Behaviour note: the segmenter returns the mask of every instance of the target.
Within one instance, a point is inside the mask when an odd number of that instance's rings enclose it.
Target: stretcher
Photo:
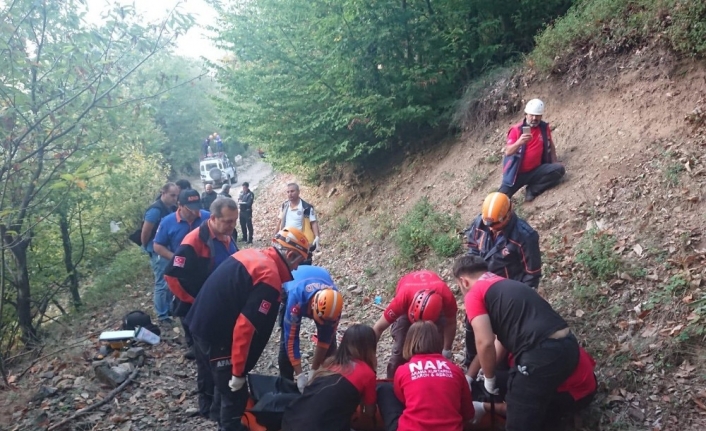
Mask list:
[[[299,394],[296,383],[274,376],[251,374],[247,376],[250,395],[246,408],[246,412],[242,418],[242,423],[251,431],[281,431],[282,416],[284,412],[284,407]],[[374,416],[363,415],[360,406],[352,417],[351,424],[352,431],[386,431],[379,409]],[[503,430],[505,421],[502,416],[486,413],[480,424],[466,426],[465,431],[496,431]],[[269,400],[263,403],[268,404],[269,408],[265,410],[258,406],[259,400]],[[378,383],[390,382],[390,379],[379,379]]]

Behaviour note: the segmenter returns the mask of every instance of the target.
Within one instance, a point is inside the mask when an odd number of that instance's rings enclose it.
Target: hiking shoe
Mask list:
[[[536,196],[529,192],[526,192],[525,195],[525,202],[532,202],[536,197]]]
[[[253,244],[253,240],[251,239],[247,241],[246,240],[246,244]]]
[[[186,352],[184,354],[184,358],[188,360],[195,360],[196,358],[195,354],[195,350],[194,346],[190,346]]]

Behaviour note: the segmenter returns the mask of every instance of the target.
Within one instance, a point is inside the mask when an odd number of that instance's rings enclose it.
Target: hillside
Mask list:
[[[423,151],[384,161],[374,174],[343,173],[318,187],[303,187],[301,196],[316,205],[322,224],[322,250],[314,262],[331,270],[348,301],[341,329],[354,322],[373,323],[381,311],[371,302],[380,294],[386,302],[398,277],[406,271],[394,237],[402,219],[424,197],[440,214],[459,214],[459,229],[477,214],[484,196],[498,187],[500,156],[507,128],[522,117],[516,110],[528,99],[539,96],[548,104],[545,119],[553,125],[559,158],[567,165],[567,181],[528,204],[516,201],[516,211],[540,232],[544,266],[540,290],[570,322],[580,340],[599,362],[600,395],[584,419],[583,430],[706,430],[705,351],[703,345],[703,321],[706,317],[706,296],[703,290],[706,253],[704,194],[706,102],[706,68],[700,63],[677,59],[668,52],[653,48],[595,62],[591,67],[556,78],[539,77],[530,71],[498,83],[487,102],[497,120],[478,124],[460,136]],[[93,380],[90,361],[98,346],[95,331],[116,326],[124,313],[135,308],[150,309],[150,272],[139,272],[141,282],[125,286],[108,306],[88,312],[84,320],[56,325],[52,338],[59,341],[57,348],[76,346],[34,363],[13,366],[11,377],[27,370],[16,391],[3,393],[1,422],[9,429],[42,429],[103,398],[110,391]],[[147,362],[135,381],[111,403],[77,420],[68,429],[145,429],[186,430],[207,425],[193,416],[195,366],[181,358],[178,330],[156,348],[147,348]],[[297,177],[280,174],[258,188],[255,209],[256,246],[267,246],[286,183]],[[452,258],[440,258],[428,252],[412,266],[435,270],[449,280]],[[258,371],[273,373],[279,334],[276,330]],[[379,348],[379,363],[384,367],[390,339],[385,336]],[[462,352],[462,331],[458,333],[455,353]]]

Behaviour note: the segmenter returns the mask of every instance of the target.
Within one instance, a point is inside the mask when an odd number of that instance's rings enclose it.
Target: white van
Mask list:
[[[200,161],[200,176],[203,185],[210,184],[217,186],[228,183],[230,184],[238,182],[238,179],[236,169],[227,156],[224,154],[220,156],[207,157]]]

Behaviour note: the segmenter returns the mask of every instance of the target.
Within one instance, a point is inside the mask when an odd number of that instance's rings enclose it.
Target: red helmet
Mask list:
[[[414,323],[418,321],[437,321],[441,315],[443,303],[442,297],[433,290],[427,290],[422,290],[416,293],[410,306],[408,312],[409,322]]]

